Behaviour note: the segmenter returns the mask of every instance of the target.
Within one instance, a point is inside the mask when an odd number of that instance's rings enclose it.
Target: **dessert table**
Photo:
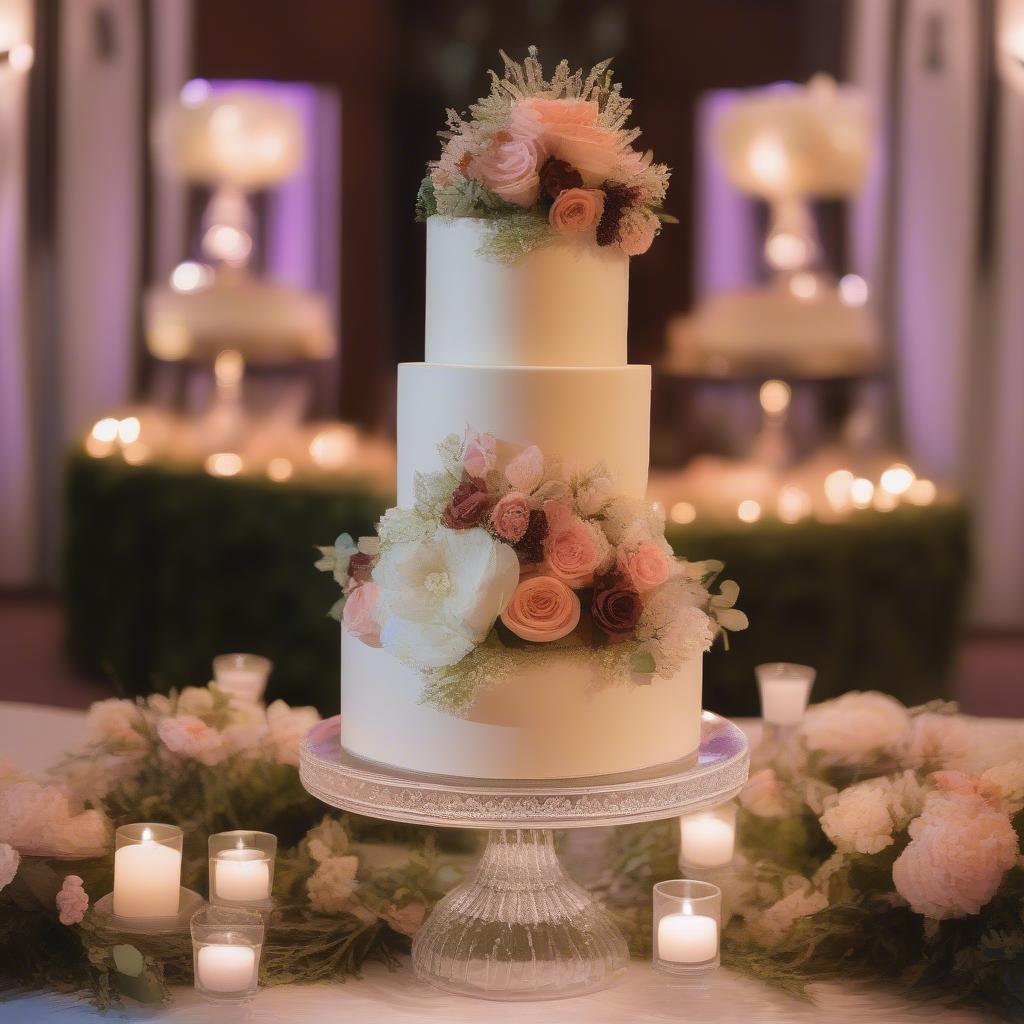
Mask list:
[[[367,964],[361,979],[335,985],[291,985],[262,990],[248,1007],[210,1007],[190,988],[175,989],[172,1005],[158,1008],[134,1004],[102,1016],[86,1003],[55,994],[29,994],[0,1002],[0,1024],[32,1024],[37,1021],[65,1024],[106,1019],[128,1021],[207,1022],[211,1019],[273,1024],[342,1018],[349,1024],[414,1021],[450,1024],[514,1021],[518,1024],[562,1022],[658,1024],[684,1019],[691,1022],[807,1022],[828,1019],[829,1024],[934,1021],[940,1024],[973,1024],[995,1019],[973,1010],[940,1010],[933,1004],[914,1004],[899,994],[860,986],[820,983],[810,988],[811,1001],[804,1001],[727,970],[720,970],[701,988],[660,977],[643,961],[632,961],[622,982],[605,991],[560,1002],[491,1003],[435,991],[417,980],[410,969],[391,970],[380,964]],[[42,772],[76,742],[85,713],[32,705],[0,702],[0,755],[27,772]],[[744,729],[755,743],[759,724],[743,721]]]

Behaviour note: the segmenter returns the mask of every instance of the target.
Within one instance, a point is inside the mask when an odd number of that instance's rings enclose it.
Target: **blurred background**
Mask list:
[[[648,147],[674,170],[667,209],[679,219],[631,269],[630,360],[655,366],[651,498],[665,505],[671,543],[688,558],[723,557],[753,626],[706,660],[705,706],[731,714],[756,713],[753,665],[783,659],[818,668],[817,700],[851,688],[887,690],[909,703],[950,696],[977,714],[1024,715],[1024,178],[1024,1],[950,0],[362,0],[0,0],[0,698],[82,707],[95,698],[206,682],[215,654],[246,650],[274,660],[269,695],[337,710],[337,625],[326,618],[334,584],[313,569],[314,545],[368,529],[392,499],[395,365],[422,358],[424,233],[412,205],[446,107],[462,110],[486,89],[486,70],[536,44],[549,67],[564,55],[575,68],[611,55]]]

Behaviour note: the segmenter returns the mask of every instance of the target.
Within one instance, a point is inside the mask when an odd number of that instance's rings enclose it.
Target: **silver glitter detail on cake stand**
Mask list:
[[[473,875],[442,899],[413,940],[413,964],[418,975],[441,989],[484,998],[510,1000],[563,998],[603,989],[622,973],[629,957],[625,941],[609,915],[564,872],[555,854],[551,829],[615,825],[664,819],[718,804],[738,794],[748,775],[749,754],[745,734],[728,720],[703,711],[700,748],[692,758],[640,772],[565,780],[500,780],[452,777],[411,772],[358,759],[340,747],[340,716],[319,723],[306,737],[300,755],[300,776],[305,789],[328,805],[358,814],[418,825],[490,829],[487,847]]]

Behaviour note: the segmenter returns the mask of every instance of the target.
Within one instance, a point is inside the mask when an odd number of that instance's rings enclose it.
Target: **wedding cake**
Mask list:
[[[557,779],[625,773],[688,758],[699,745],[703,654],[721,628],[744,628],[732,582],[712,596],[708,588],[722,566],[678,560],[665,540],[663,514],[646,500],[651,367],[628,365],[626,342],[629,261],[648,248],[658,231],[669,170],[633,147],[638,131],[625,128],[630,106],[601,63],[585,76],[562,63],[547,80],[533,52],[522,64],[510,62],[466,120],[451,111],[441,156],[424,180],[417,204],[427,237],[425,361],[398,367],[398,506],[384,514],[374,538],[339,537],[318,564],[342,585],[341,744],[354,756],[412,771],[494,779]]]

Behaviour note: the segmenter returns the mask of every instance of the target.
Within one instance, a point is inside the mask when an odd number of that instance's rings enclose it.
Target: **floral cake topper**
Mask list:
[[[344,592],[334,609],[349,634],[372,646],[381,647],[425,678],[423,699],[458,715],[468,710],[477,692],[544,658],[590,658],[607,682],[644,684],[654,675],[671,680],[685,662],[708,650],[719,631],[745,629],[747,617],[734,607],[739,587],[726,580],[714,596],[709,589],[723,567],[717,562],[690,563],[675,557],[664,535],[664,515],[651,503],[619,495],[605,466],[569,472],[534,445],[520,450],[469,429],[464,436],[449,435],[438,447],[443,469],[416,475],[414,507],[389,509],[378,524],[377,537],[358,539],[343,533],[332,547],[323,547],[316,567],[332,573]]]
[[[558,237],[580,238],[634,256],[646,252],[663,223],[675,220],[662,211],[670,173],[666,165],[653,163],[653,154],[633,147],[641,131],[626,127],[632,103],[611,80],[609,59],[596,65],[585,75],[562,61],[547,80],[534,48],[520,65],[501,52],[506,69],[503,78],[491,71],[491,92],[470,107],[468,120],[452,109],[447,112],[447,129],[439,133],[443,143],[441,158],[431,163],[416,200],[419,219],[435,216],[487,218],[491,228],[483,251],[508,262]]]

